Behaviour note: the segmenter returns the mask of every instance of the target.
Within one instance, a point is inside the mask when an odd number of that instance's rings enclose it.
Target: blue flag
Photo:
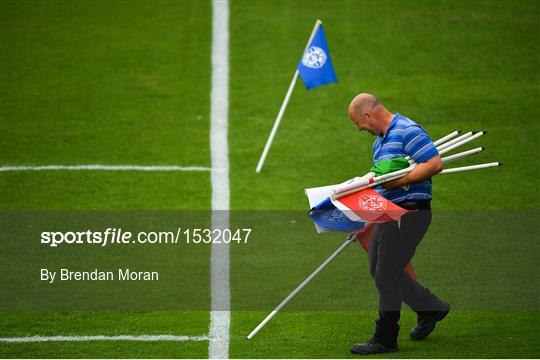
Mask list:
[[[340,210],[333,205],[329,197],[311,209],[309,215],[314,222],[318,225],[320,229],[327,230],[332,230],[350,233],[358,231],[365,226],[365,222],[361,221],[353,221]]]
[[[305,51],[301,60],[298,66],[299,73],[308,91],[309,90],[318,86],[324,85],[329,83],[338,82],[336,75],[334,71],[326,39],[322,25],[320,25],[315,35]]]

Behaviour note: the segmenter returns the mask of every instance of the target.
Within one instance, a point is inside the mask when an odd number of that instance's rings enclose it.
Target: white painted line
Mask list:
[[[40,336],[24,337],[4,338],[0,338],[0,342],[18,343],[35,342],[48,342],[71,341],[208,341],[211,339],[207,336],[186,336],[164,335],[141,335],[135,336],[129,335],[109,336],[97,335],[95,336]]]
[[[210,138],[212,170],[211,174],[212,192],[212,228],[229,228],[229,217],[228,212],[230,204],[229,173],[228,142],[228,100],[229,66],[228,62],[229,32],[229,5],[227,0],[212,0],[212,48],[211,63],[212,67],[211,94],[211,121]],[[224,243],[218,244],[213,242],[211,250],[211,305],[210,328],[209,359],[225,359],[229,357],[230,305],[229,266],[229,245]]]
[[[211,171],[211,168],[198,166],[163,166],[159,165],[153,166],[131,165],[39,165],[35,166],[0,166],[0,171],[37,171],[60,170],[66,170],[73,171],[84,170],[107,171]]]

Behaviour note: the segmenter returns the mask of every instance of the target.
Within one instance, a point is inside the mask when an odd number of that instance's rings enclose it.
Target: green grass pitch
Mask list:
[[[357,247],[347,250],[252,341],[244,338],[276,304],[342,242],[342,234],[316,235],[306,216],[304,188],[335,183],[362,173],[370,164],[372,137],[357,133],[347,117],[347,104],[355,94],[364,91],[375,93],[389,109],[421,123],[434,139],[457,129],[489,131],[479,142],[488,151],[458,164],[502,160],[503,168],[465,174],[446,175],[434,178],[434,222],[413,260],[421,281],[456,307],[425,342],[412,342],[407,335],[416,320],[410,310],[403,311],[398,353],[379,357],[420,358],[539,358],[540,276],[536,261],[540,254],[538,224],[540,205],[538,154],[540,75],[540,6],[538,1],[231,1],[230,2],[230,55],[229,140],[231,200],[232,222],[249,222],[263,210],[277,213],[278,228],[263,225],[246,246],[231,246],[231,292],[232,312],[230,356],[236,358],[348,358],[350,344],[372,336],[377,291],[367,272],[366,258]],[[4,1],[0,5],[0,165],[111,164],[210,166],[211,3],[191,1],[121,2],[32,2]],[[209,210],[212,202],[209,172],[0,172],[0,211],[96,210],[101,211],[170,211]],[[201,297],[201,304],[174,311],[10,311],[0,298],[0,337],[67,335],[173,334],[208,335],[210,294],[209,255],[207,249],[179,256],[177,265],[195,264],[201,268],[197,282],[183,282],[185,294]],[[77,357],[208,358],[208,341],[186,342],[108,342],[0,343],[0,357]],[[308,91],[298,83],[262,173],[253,172],[310,30],[317,17],[323,21],[339,83]],[[0,263],[12,257],[12,242],[1,240]]]

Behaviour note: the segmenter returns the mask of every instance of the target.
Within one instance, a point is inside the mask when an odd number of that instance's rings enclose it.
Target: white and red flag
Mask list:
[[[376,192],[371,188],[369,188],[364,190],[341,197],[338,199],[333,199],[332,202],[336,207],[347,215],[347,217],[353,221],[361,221],[369,223],[380,223],[392,220],[396,221],[400,219],[407,211],[392,202]]]

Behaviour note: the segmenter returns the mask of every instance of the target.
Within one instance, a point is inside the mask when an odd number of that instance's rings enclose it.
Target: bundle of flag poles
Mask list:
[[[354,241],[358,240],[366,252],[371,238],[372,224],[394,220],[398,221],[407,211],[375,192],[372,188],[376,186],[405,176],[416,167],[415,161],[409,157],[400,157],[388,162],[375,164],[368,173],[361,177],[356,177],[340,184],[306,189],[305,191],[310,205],[309,215],[314,222],[317,232],[333,230],[350,233],[344,243],[298,286],[248,335],[246,339],[251,339],[300,291]],[[451,133],[434,142],[438,151],[441,156],[466,144],[486,134],[486,131],[470,132],[462,134],[459,130]],[[445,174],[464,172],[502,166],[501,162],[490,162],[460,167],[446,168],[438,174]],[[441,161],[445,164],[482,152],[484,148],[479,147],[443,157]],[[415,274],[411,263],[404,269],[408,275],[415,278]]]
[[[350,233],[361,229],[368,223],[384,222],[391,219],[397,220],[406,212],[400,208],[372,190],[376,186],[397,179],[406,175],[416,167],[416,163],[409,157],[400,157],[374,164],[370,172],[361,177],[356,177],[340,184],[307,189],[305,190],[310,206],[310,216],[314,222],[318,232],[332,230]],[[473,132],[471,131],[459,136],[460,131],[455,131],[434,142],[438,151],[441,156],[470,142],[486,134],[486,131]],[[501,166],[501,162],[492,162],[467,166],[444,169],[440,174],[445,174],[469,171]],[[484,148],[478,147],[473,149],[442,157],[442,161],[446,164],[482,152]]]

